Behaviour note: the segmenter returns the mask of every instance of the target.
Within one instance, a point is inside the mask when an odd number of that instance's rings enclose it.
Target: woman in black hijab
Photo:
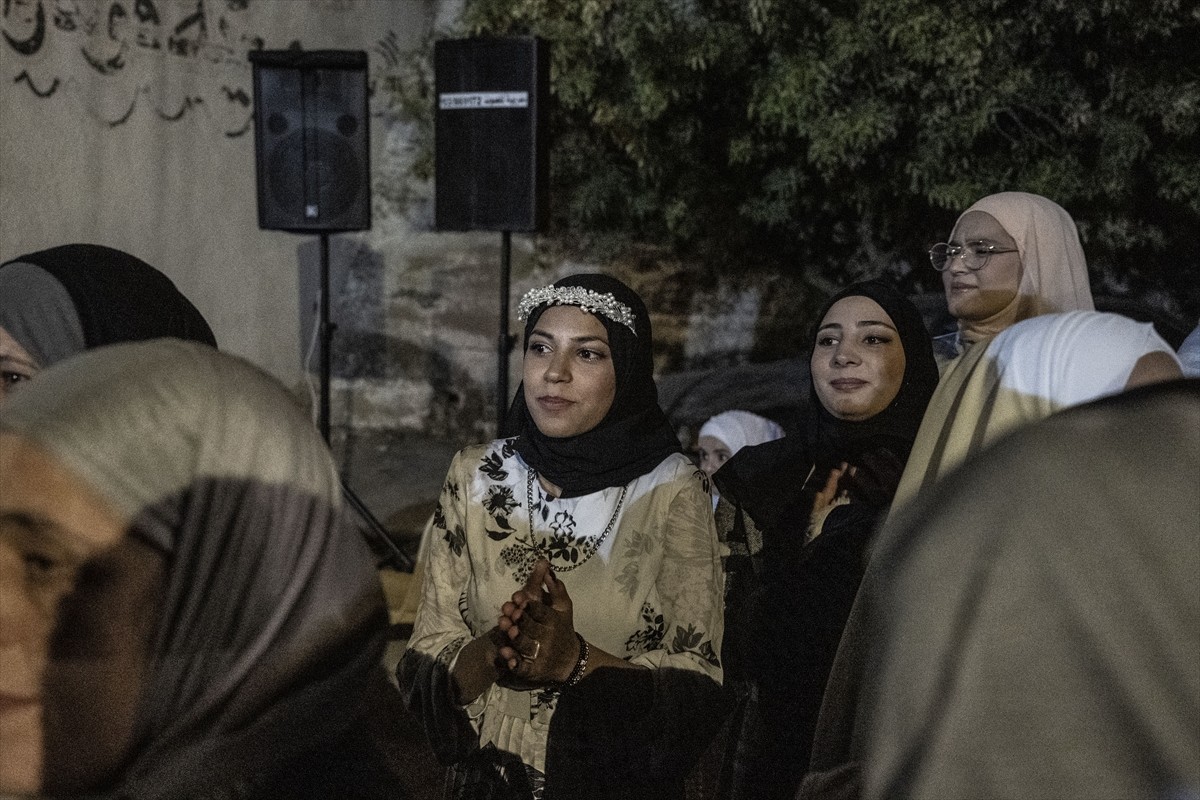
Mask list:
[[[732,725],[736,747],[727,755],[722,794],[735,798],[792,798],[806,769],[816,720],[830,667],[862,575],[868,540],[889,505],[939,374],[919,310],[896,290],[881,282],[867,281],[845,288],[826,303],[812,339],[810,413],[801,433],[740,451],[713,476],[727,508],[718,515],[730,518],[725,658],[727,670],[745,703]]]
[[[527,293],[517,313],[525,322],[524,377],[508,418],[512,436],[460,451],[451,466],[434,518],[433,536],[425,554],[421,605],[398,673],[400,684],[440,758],[450,766],[447,797],[680,797],[683,779],[711,732],[719,696],[722,623],[720,555],[704,478],[684,455],[659,406],[653,377],[650,318],[639,296],[618,280],[602,275],[576,275]]]
[[[112,248],[90,244],[68,244],[17,257],[0,265],[0,397],[7,386],[29,379],[37,371],[80,352],[105,345],[159,338],[176,338],[216,346],[214,335],[202,315],[163,273],[134,256]]]

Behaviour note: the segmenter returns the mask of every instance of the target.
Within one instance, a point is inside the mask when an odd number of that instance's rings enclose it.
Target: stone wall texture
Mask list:
[[[127,250],[163,270],[209,319],[221,347],[259,364],[316,406],[318,373],[319,237],[257,228],[250,49],[362,49],[369,55],[373,221],[371,231],[330,237],[330,312],[333,321],[331,419],[338,430],[413,430],[464,442],[490,437],[497,428],[501,238],[499,233],[439,233],[432,231],[432,186],[411,180],[408,167],[418,155],[415,125],[395,107],[395,87],[407,79],[405,54],[421,50],[456,17],[457,0],[246,0],[219,2],[188,0],[11,0],[0,11],[0,259],[68,242],[94,242]],[[584,262],[537,237],[512,236],[511,309],[525,291],[576,271],[608,271],[641,292],[654,315],[657,366],[664,375],[790,355],[796,350],[798,310],[808,301],[800,284],[785,277],[697,282],[695,267],[651,250],[608,263]],[[508,361],[508,391],[513,392],[520,380],[519,349]]]

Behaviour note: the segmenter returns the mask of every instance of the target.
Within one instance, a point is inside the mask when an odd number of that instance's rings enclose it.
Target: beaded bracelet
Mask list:
[[[576,633],[579,643],[579,656],[571,672],[563,684],[563,688],[573,687],[581,681],[587,666],[590,653],[590,648],[586,640],[577,631]]]

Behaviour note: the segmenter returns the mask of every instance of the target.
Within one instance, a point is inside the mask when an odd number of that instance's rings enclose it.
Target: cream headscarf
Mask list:
[[[48,368],[12,395],[0,410],[0,427],[38,443],[132,520],[128,533],[165,553],[168,572],[132,750],[110,796],[143,800],[243,797],[242,789],[305,754],[330,748],[357,725],[370,681],[382,682],[384,606],[371,552],[344,509],[336,466],[308,418],[278,382],[247,362],[196,343],[164,339],[92,349]],[[84,743],[47,741],[47,762],[78,757]]]
[[[984,212],[995,218],[1016,243],[1022,263],[1022,276],[1017,295],[1007,307],[988,319],[976,322],[959,321],[960,332],[973,343],[995,335],[1013,322],[1044,314],[1073,310],[1094,310],[1085,258],[1075,224],[1065,209],[1045,197],[1023,192],[1003,192],[984,197],[962,213],[955,224],[955,229],[965,215],[974,211]]]
[[[972,323],[960,322],[960,333],[975,344],[948,365],[930,402],[895,497],[893,509],[899,508],[920,490],[957,466],[962,460],[1020,424],[1048,415],[1053,410],[1043,405],[1044,413],[1027,414],[1030,407],[1013,393],[1000,393],[999,373],[992,349],[993,339],[1004,329],[999,320],[1012,320],[1012,305],[1017,304],[1016,322],[1056,312],[1094,310],[1085,261],[1074,222],[1061,206],[1043,197],[1023,192],[1004,192],[984,197],[964,212],[981,211],[993,216],[1016,242],[1022,261],[1022,274],[1018,293],[1011,305],[988,320]]]

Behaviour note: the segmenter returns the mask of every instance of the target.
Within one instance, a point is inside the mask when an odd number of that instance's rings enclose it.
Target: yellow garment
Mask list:
[[[1001,397],[999,378],[994,359],[987,357],[991,339],[975,344],[948,366],[927,409],[893,502],[893,510],[903,506],[921,490],[931,485],[971,455],[1026,420],[1047,416],[1052,410],[1043,408],[1044,414],[1028,408],[1019,395]]]
[[[1022,423],[1045,417],[1054,410],[1046,400],[1007,393],[1001,397],[996,366],[988,354],[993,338],[1006,327],[1000,320],[1018,321],[1056,312],[1094,309],[1085,259],[1073,219],[1062,207],[1042,196],[1021,192],[1003,192],[982,198],[964,212],[981,211],[993,216],[1016,242],[1023,265],[1018,293],[1008,307],[987,320],[960,321],[960,334],[967,351],[944,367],[942,377],[926,411],[892,506],[896,510],[922,489],[960,464],[965,458]]]
[[[1123,391],[1138,361],[1149,353],[1161,352],[1174,359],[1172,348],[1149,325],[1115,314],[1092,311],[1076,311],[1059,314],[1046,314],[1014,324],[984,344],[980,343],[952,363],[940,383],[930,407],[937,403],[937,417],[926,415],[896,497],[904,502],[958,466],[969,456],[1022,425],[1042,419],[1059,410]]]

